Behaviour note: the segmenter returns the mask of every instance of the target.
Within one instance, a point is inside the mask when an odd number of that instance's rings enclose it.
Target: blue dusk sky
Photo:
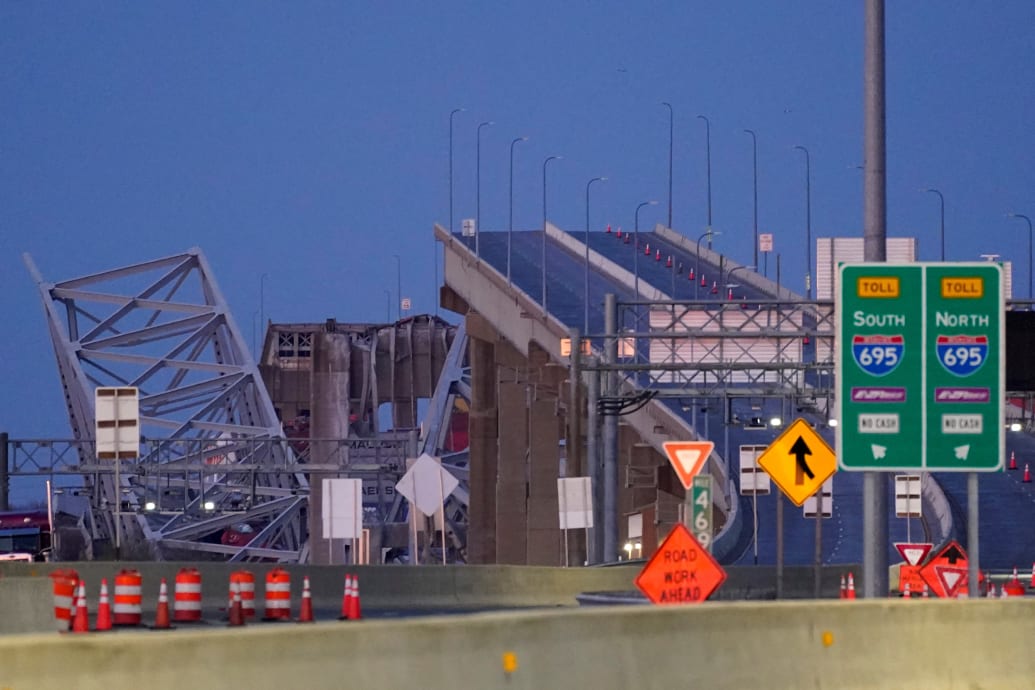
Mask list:
[[[71,436],[40,299],[20,256],[29,251],[47,279],[55,281],[177,253],[196,245],[205,251],[242,332],[251,335],[264,273],[264,313],[276,322],[385,320],[387,289],[395,298],[396,260],[400,256],[402,292],[417,313],[435,312],[433,223],[448,224],[449,112],[463,106],[455,121],[455,220],[474,216],[476,127],[491,119],[482,137],[482,227],[503,230],[507,225],[509,150],[514,137],[529,136],[514,149],[515,227],[534,230],[541,225],[542,160],[553,153],[565,157],[550,166],[550,219],[564,229],[583,229],[585,182],[602,174],[610,181],[594,189],[591,225],[631,227],[637,203],[654,198],[662,203],[641,213],[642,226],[667,218],[668,100],[674,111],[673,227],[695,239],[707,224],[704,115],[710,119],[715,249],[751,263],[751,128],[758,133],[759,229],[774,234],[786,285],[803,292],[805,207],[802,144],[811,152],[813,237],[860,236],[862,227],[863,5],[862,1],[504,2],[0,2],[0,303],[6,326],[0,349],[0,428],[18,438]],[[887,187],[889,236],[918,236],[921,260],[938,259],[939,199],[919,190],[934,186],[945,194],[947,259],[969,261],[991,252],[1015,262],[1015,295],[1026,297],[1028,229],[1010,211],[1035,216],[1035,3],[1028,1],[905,0],[887,3]]]

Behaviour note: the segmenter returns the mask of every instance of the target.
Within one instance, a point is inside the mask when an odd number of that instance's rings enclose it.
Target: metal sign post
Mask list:
[[[1005,448],[1003,403],[1005,392],[1005,309],[1002,268],[994,262],[977,263],[931,263],[896,265],[877,263],[843,264],[839,267],[836,370],[838,412],[837,443],[840,468],[850,471],[933,471],[992,472],[1001,469]],[[978,572],[977,476],[968,477],[968,528],[971,568]],[[874,554],[865,549],[864,558],[873,560]]]

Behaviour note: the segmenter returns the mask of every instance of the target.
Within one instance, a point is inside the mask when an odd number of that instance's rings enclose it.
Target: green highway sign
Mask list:
[[[839,266],[836,312],[837,456],[841,469],[849,471],[994,471],[1001,468],[1004,452],[1005,342],[1003,278],[1000,265],[990,263],[930,263],[926,264],[848,263]]]
[[[694,537],[705,551],[711,553],[713,532],[712,525],[712,475],[700,475],[693,478],[692,491],[692,522],[691,531]]]

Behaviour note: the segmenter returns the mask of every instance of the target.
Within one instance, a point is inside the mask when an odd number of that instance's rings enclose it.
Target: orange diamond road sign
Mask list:
[[[792,423],[766,450],[757,460],[757,464],[765,470],[779,487],[796,506],[802,506],[806,499],[815,494],[837,469],[837,463],[835,453],[820,435],[803,419],[799,418]]]
[[[956,598],[959,592],[966,592],[969,586],[968,575],[969,562],[965,551],[956,541],[952,541],[936,556],[932,558],[920,568],[919,575],[928,585],[933,595],[943,598]],[[979,585],[982,580],[979,575]]]
[[[710,441],[678,441],[676,442],[664,442],[663,447],[673,468],[686,490],[690,490],[694,478],[701,470],[714,448],[714,443]]]
[[[725,580],[726,573],[706,549],[701,546],[683,524],[677,524],[672,530],[635,580],[635,584],[653,604],[675,604],[698,603],[706,600]]]

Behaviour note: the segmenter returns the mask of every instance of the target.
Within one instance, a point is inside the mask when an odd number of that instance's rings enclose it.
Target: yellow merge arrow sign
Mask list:
[[[823,484],[837,469],[836,454],[806,420],[799,418],[792,423],[766,450],[758,459],[758,463],[796,506],[800,506],[821,488]]]

